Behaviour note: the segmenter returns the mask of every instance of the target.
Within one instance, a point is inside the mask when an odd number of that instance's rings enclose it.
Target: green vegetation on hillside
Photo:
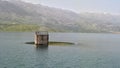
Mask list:
[[[0,24],[0,31],[19,31],[19,32],[23,31],[21,32],[26,31],[34,31],[39,30],[39,26],[35,25],[27,24]]]
[[[55,32],[59,32],[61,30],[56,30],[48,27],[46,26],[34,24],[0,24],[0,31],[3,32],[25,32],[38,31],[44,31]],[[61,31],[64,32],[66,31]]]

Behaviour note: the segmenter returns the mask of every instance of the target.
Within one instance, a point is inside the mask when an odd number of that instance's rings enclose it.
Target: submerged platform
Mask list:
[[[74,43],[70,42],[59,42],[51,41],[47,44],[50,45],[64,45],[62,46],[67,45],[74,45]],[[30,44],[35,45],[35,42],[25,42],[25,44]],[[41,44],[41,46],[42,46],[42,45]]]

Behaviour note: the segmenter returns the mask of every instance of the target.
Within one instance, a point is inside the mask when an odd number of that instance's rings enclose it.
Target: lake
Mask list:
[[[32,45],[24,44],[25,42],[29,42],[34,40],[34,31],[33,33],[29,32],[1,32],[0,35],[0,68],[120,68],[120,35],[118,34],[104,34],[86,33],[50,33],[50,41],[70,42],[72,42],[76,44],[74,45],[70,45],[62,46],[56,45],[58,46],[52,46],[52,45],[47,48],[36,48],[35,45]]]

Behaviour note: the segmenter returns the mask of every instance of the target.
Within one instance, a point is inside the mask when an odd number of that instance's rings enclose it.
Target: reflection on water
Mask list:
[[[48,48],[48,45],[35,45],[36,47],[36,49],[44,49]]]
[[[34,67],[39,68],[39,67],[48,68],[47,64],[48,60],[48,47],[44,46],[38,46],[40,47],[36,47],[35,50],[35,61],[36,59],[35,63],[36,63],[34,66]]]
[[[38,51],[42,52],[46,51],[44,52],[48,51],[48,47],[44,46],[36,46],[35,50],[36,48],[36,52],[40,52]]]

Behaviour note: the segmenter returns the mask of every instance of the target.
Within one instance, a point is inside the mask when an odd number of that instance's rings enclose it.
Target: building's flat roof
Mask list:
[[[46,31],[36,31],[35,34],[38,35],[48,35],[48,32]]]

